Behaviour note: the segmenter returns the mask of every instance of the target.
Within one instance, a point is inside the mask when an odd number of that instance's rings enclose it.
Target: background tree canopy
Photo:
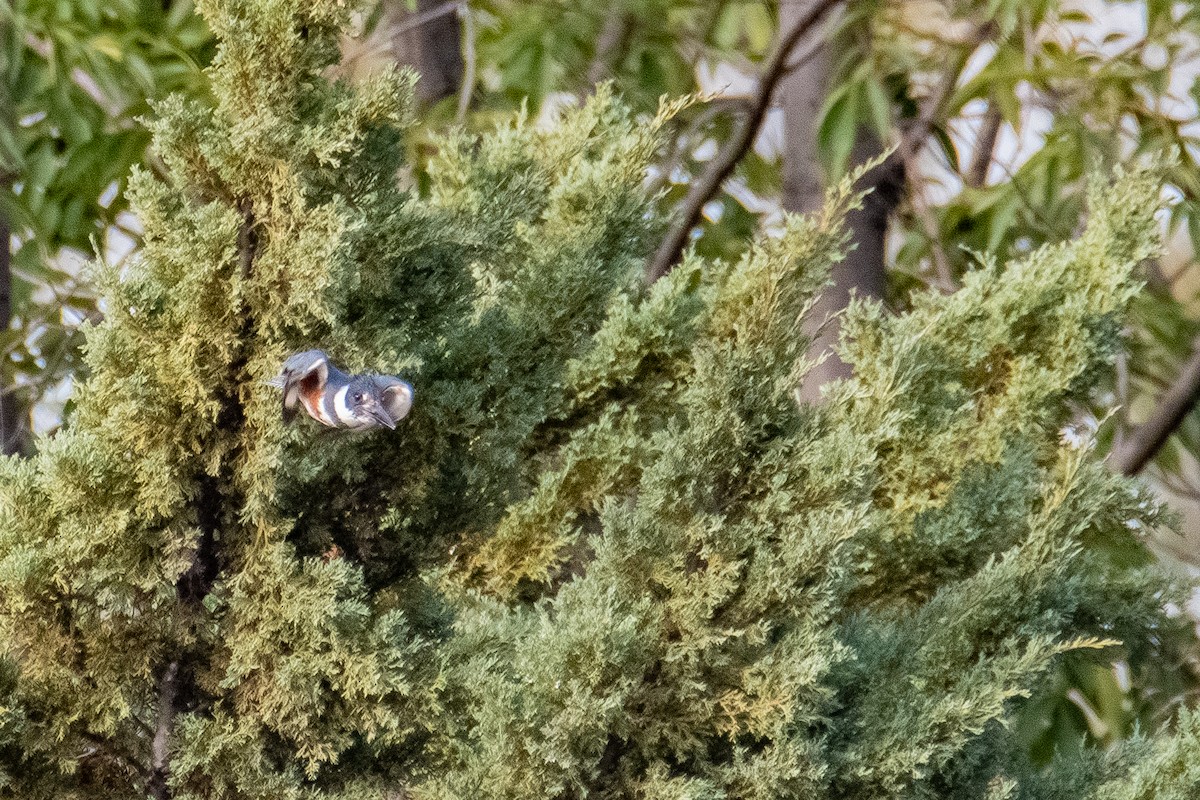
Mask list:
[[[1200,783],[1190,760],[1200,729],[1187,711],[1191,633],[1162,606],[1183,601],[1142,544],[1178,542],[1150,495],[1119,477],[1153,461],[1159,483],[1188,494],[1199,366],[1190,362],[1189,261],[1159,247],[1160,178],[1168,185],[1167,236],[1192,234],[1195,172],[1190,137],[1196,108],[1175,90],[1195,47],[1193,10],[1148,3],[1142,31],[1098,40],[1088,10],[1051,3],[687,3],[424,3],[347,10],[340,1],[209,0],[199,20],[188,5],[17,4],[6,10],[9,125],[3,136],[12,249],[6,438],[17,449],[23,409],[73,366],[77,335],[59,309],[98,310],[65,428],[0,477],[0,627],[6,640],[0,783],[10,794],[231,797],[833,796],[1192,797]],[[418,406],[396,435],[343,439],[279,425],[277,399],[262,383],[291,350],[317,345],[348,366],[413,376]],[[102,242],[126,221],[123,175],[136,162],[130,195],[145,235],[130,260],[117,262]],[[831,334],[800,325],[844,308],[841,356],[813,369]],[[660,96],[723,86],[737,70],[752,76],[746,92],[661,105]],[[63,256],[92,237],[104,256],[85,285]],[[1106,185],[1085,178],[1148,155],[1157,166]],[[415,94],[395,62],[422,69]],[[133,117],[150,114],[153,149]]]
[[[0,130],[0,231],[9,243],[0,272],[0,318],[5,329],[0,384],[0,436],[5,454],[30,448],[28,409],[78,366],[78,321],[96,312],[94,287],[80,277],[81,263],[109,239],[136,233],[136,222],[121,213],[128,207],[124,189],[131,165],[146,162],[149,136],[138,118],[148,113],[151,103],[172,91],[203,92],[202,67],[211,56],[211,38],[189,0],[162,3],[139,0],[82,0],[65,3],[36,0],[14,0],[0,9],[4,46],[0,53],[0,103],[4,120]]]

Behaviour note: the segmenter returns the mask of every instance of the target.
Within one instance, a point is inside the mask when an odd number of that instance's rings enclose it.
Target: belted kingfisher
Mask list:
[[[281,373],[266,383],[283,390],[282,407],[285,422],[294,418],[296,402],[300,403],[309,416],[329,427],[363,431],[385,427],[392,429],[409,413],[413,398],[413,387],[395,376],[363,374],[354,376],[345,374],[330,363],[326,354],[320,350],[309,350],[292,355],[285,361]]]

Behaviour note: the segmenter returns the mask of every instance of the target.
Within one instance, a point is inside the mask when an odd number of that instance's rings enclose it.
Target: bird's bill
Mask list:
[[[386,409],[379,405],[373,405],[366,410],[370,416],[382,425],[392,430],[396,428],[396,423]]]

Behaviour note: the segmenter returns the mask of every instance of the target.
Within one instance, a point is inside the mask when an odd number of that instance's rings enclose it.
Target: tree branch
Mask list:
[[[788,58],[795,46],[838,4],[840,0],[826,0],[815,6],[778,40],[761,71],[756,91],[730,139],[701,175],[692,184],[680,207],[680,212],[647,267],[646,277],[648,282],[654,282],[670,271],[682,255],[690,232],[697,223],[705,204],[709,202],[752,145],[770,104],[776,85],[786,72]]]
[[[922,209],[917,192],[909,187],[910,171],[905,166],[914,161],[944,115],[970,55],[991,34],[993,27],[986,23],[976,27],[971,38],[964,40],[957,59],[950,62],[918,106],[917,114],[903,126],[898,144],[886,158],[863,174],[855,184],[855,190],[863,194],[862,205],[847,215],[846,225],[856,246],[830,271],[831,282],[813,308],[804,332],[812,338],[808,356],[821,361],[805,375],[799,395],[804,402],[820,403],[822,387],[833,380],[849,377],[852,370],[835,351],[841,330],[836,317],[848,304],[853,295],[883,300],[887,289],[886,239],[889,222],[908,191],[914,200],[914,208],[932,243],[940,288],[950,290],[953,284],[949,266],[938,259],[936,218],[921,218]],[[878,156],[881,148],[869,131],[861,131],[852,153],[856,164]]]
[[[715,119],[724,114],[735,115],[744,112],[747,100],[739,97],[725,98],[718,97],[711,100],[694,116],[680,132],[672,136],[670,152],[661,162],[656,176],[650,179],[646,185],[646,193],[652,196],[656,194],[670,181],[671,177],[682,164],[687,153],[696,147],[706,129]]]
[[[459,0],[453,0],[449,2],[445,2],[437,6],[412,15],[394,27],[390,31],[393,36],[415,29],[445,15],[458,11],[460,6],[465,4]]]
[[[988,171],[992,161],[1002,119],[998,106],[993,102],[989,102],[988,108],[984,115],[976,142],[976,146],[971,163],[963,178],[966,185],[972,188],[980,188],[985,185]]]
[[[961,58],[954,68],[947,71],[933,91],[920,105],[917,118],[904,132],[900,143],[888,160],[895,158],[901,162],[899,168],[909,177],[916,173],[912,168],[920,149],[933,130],[937,120],[945,114],[947,103],[971,54],[989,35],[993,27],[989,23],[976,28]],[[940,243],[936,218],[924,202],[920,187],[912,186],[909,191],[914,213],[930,241],[930,249],[938,289],[950,294],[959,287]],[[999,115],[995,127],[990,127],[991,114],[984,124],[987,129],[981,133],[972,171],[981,169],[984,177],[991,160],[999,125]],[[977,166],[982,158],[982,167]]]
[[[929,242],[929,251],[932,263],[934,277],[931,283],[944,294],[951,294],[958,290],[959,285],[942,244],[939,229],[938,220],[923,195],[923,187],[910,185],[910,198],[913,214]],[[906,160],[904,170],[906,175],[916,174],[913,164]]]
[[[868,188],[873,186],[872,177],[876,180],[886,177],[895,178],[902,175],[905,163],[913,160],[919,152],[925,141],[933,131],[938,119],[944,115],[947,103],[957,84],[960,76],[974,50],[990,36],[995,27],[990,23],[984,23],[976,28],[971,38],[964,42],[966,46],[961,52],[961,56],[955,64],[943,74],[940,81],[919,105],[917,117],[903,130],[900,140],[895,149],[884,161],[860,179],[860,186]]]
[[[222,555],[217,536],[244,502],[234,480],[232,461],[235,454],[222,459],[215,474],[201,474],[193,503],[199,535],[190,566],[176,582],[176,594],[187,611],[200,615],[204,613],[203,603],[222,569]],[[166,780],[170,773],[169,743],[177,711],[198,705],[202,694],[195,677],[198,662],[202,663],[206,654],[193,648],[177,655],[165,666],[158,680],[159,705],[152,747],[152,770],[146,787],[156,800],[167,800],[171,795]],[[238,310],[241,325],[237,335],[238,346],[226,369],[226,375],[216,394],[219,401],[216,429],[226,432],[240,430],[245,425],[246,414],[238,388],[247,383],[248,344],[255,336],[256,318],[248,302],[244,297]],[[249,281],[260,250],[258,223],[251,200],[244,199],[236,205],[243,218],[237,237],[237,266],[241,280]]]
[[[954,65],[944,73],[939,83],[919,106],[918,115],[903,133],[895,155],[905,158],[910,158],[916,155],[925,140],[933,131],[936,122],[946,111],[946,105],[972,53],[991,36],[995,28],[994,23],[988,22],[976,27],[972,35],[963,42],[964,47],[960,51],[960,57]],[[989,164],[991,147],[988,151]]]
[[[1155,458],[1171,435],[1176,431],[1184,419],[1195,407],[1200,397],[1200,336],[1193,340],[1193,354],[1181,370],[1174,383],[1162,397],[1150,417],[1110,453],[1109,462],[1116,471],[1128,476],[1137,475]]]
[[[85,741],[91,744],[93,751],[80,756],[80,760],[101,755],[110,759],[114,762],[136,774],[140,777],[148,780],[149,776],[144,767],[134,758],[122,750],[109,740],[92,733],[85,731],[79,735]]]
[[[585,78],[586,84],[584,92],[593,93],[597,84],[609,77],[622,51],[631,27],[631,22],[628,12],[617,2],[609,7],[604,20],[602,28],[596,42],[594,56],[588,67]]]

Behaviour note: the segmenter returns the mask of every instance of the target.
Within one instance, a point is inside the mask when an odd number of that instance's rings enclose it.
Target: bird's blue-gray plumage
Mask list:
[[[282,390],[282,409],[285,422],[293,418],[298,404],[313,418],[330,427],[364,431],[384,427],[391,429],[411,410],[413,391],[411,385],[397,377],[371,374],[348,375],[330,363],[326,354],[320,350],[309,350],[292,355],[285,361],[280,375],[268,382]]]

